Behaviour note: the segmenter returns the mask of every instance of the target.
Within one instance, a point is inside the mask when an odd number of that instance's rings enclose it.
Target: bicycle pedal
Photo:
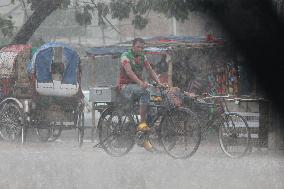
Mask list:
[[[144,141],[146,140],[146,136],[145,132],[139,131],[136,133],[135,141],[136,139],[136,144],[141,147],[143,147]]]

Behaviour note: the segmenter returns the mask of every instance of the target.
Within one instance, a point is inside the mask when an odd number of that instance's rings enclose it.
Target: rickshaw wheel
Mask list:
[[[78,130],[78,139],[79,147],[81,147],[83,143],[84,133],[84,112],[82,111],[78,113],[76,123],[76,127]]]
[[[48,140],[51,136],[51,129],[47,126],[42,126],[44,127],[38,126],[40,127],[36,127],[36,133],[38,137],[38,139],[42,142],[47,142]]]
[[[60,126],[58,127],[52,127],[51,130],[52,135],[51,136],[48,141],[48,142],[52,142],[56,140],[60,137],[62,131],[62,127]]]
[[[52,142],[56,140],[60,136],[62,131],[62,127],[60,126],[56,126],[56,123],[54,122],[50,122],[48,126],[38,127],[36,127],[36,133],[40,141],[45,142]]]
[[[24,126],[24,114],[21,108],[17,105],[13,103],[9,102],[8,103],[4,103],[0,108],[0,136],[6,141],[15,141],[21,135],[23,126]]]

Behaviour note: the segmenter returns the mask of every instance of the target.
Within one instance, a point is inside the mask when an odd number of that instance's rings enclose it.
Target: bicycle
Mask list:
[[[170,103],[167,95],[168,91],[167,88],[159,86],[153,85],[159,89],[161,95],[159,100],[154,100],[152,104],[149,105],[149,109],[154,111],[156,113],[147,115],[147,122],[150,128],[151,128],[149,132],[137,132],[136,129],[139,119],[137,111],[138,109],[138,103],[133,103],[133,101],[127,104],[125,103],[125,99],[121,98],[116,102],[108,105],[108,106],[102,113],[99,119],[98,126],[99,144],[109,155],[117,157],[127,154],[133,147],[136,142],[140,146],[145,140],[149,140],[149,142],[155,146],[154,139],[149,136],[157,136],[158,143],[162,145],[167,154],[175,158],[182,159],[192,156],[198,148],[200,141],[200,129],[197,117],[190,109],[183,107],[177,107]]]
[[[208,127],[214,127],[218,132],[218,137],[220,146],[223,152],[228,156],[232,158],[239,158],[245,155],[248,151],[250,147],[250,143],[251,137],[250,130],[247,122],[244,117],[237,113],[233,113],[229,112],[225,99],[225,98],[230,96],[215,96],[207,94],[209,96],[200,98],[200,97],[191,98],[191,103],[188,104],[194,112],[196,112],[199,118],[202,130],[202,134],[210,128]],[[208,102],[209,99],[212,102]]]

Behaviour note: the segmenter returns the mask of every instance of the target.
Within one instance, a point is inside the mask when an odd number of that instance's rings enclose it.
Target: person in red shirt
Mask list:
[[[132,44],[132,48],[122,54],[120,60],[120,72],[118,80],[118,86],[120,90],[122,95],[126,97],[127,99],[131,99],[133,95],[140,97],[140,107],[139,111],[141,118],[140,123],[138,126],[137,131],[148,131],[149,127],[145,121],[146,119],[147,107],[150,100],[150,93],[146,89],[151,85],[142,78],[142,74],[143,70],[146,70],[151,78],[159,85],[163,85],[159,80],[156,72],[152,69],[151,65],[148,61],[146,56],[144,55],[144,51],[145,41],[141,38],[135,38]]]

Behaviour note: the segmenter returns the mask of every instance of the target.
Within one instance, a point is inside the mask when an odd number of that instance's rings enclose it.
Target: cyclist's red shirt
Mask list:
[[[139,79],[142,79],[142,74],[143,68],[149,69],[148,68],[150,65],[145,55],[140,56],[138,57],[134,57],[132,52],[131,50],[122,54],[120,60],[120,71],[117,85],[120,89],[122,85],[127,84],[135,84],[135,82],[131,80],[124,69],[125,65],[130,64],[133,71]],[[143,60],[144,57],[144,62]]]

